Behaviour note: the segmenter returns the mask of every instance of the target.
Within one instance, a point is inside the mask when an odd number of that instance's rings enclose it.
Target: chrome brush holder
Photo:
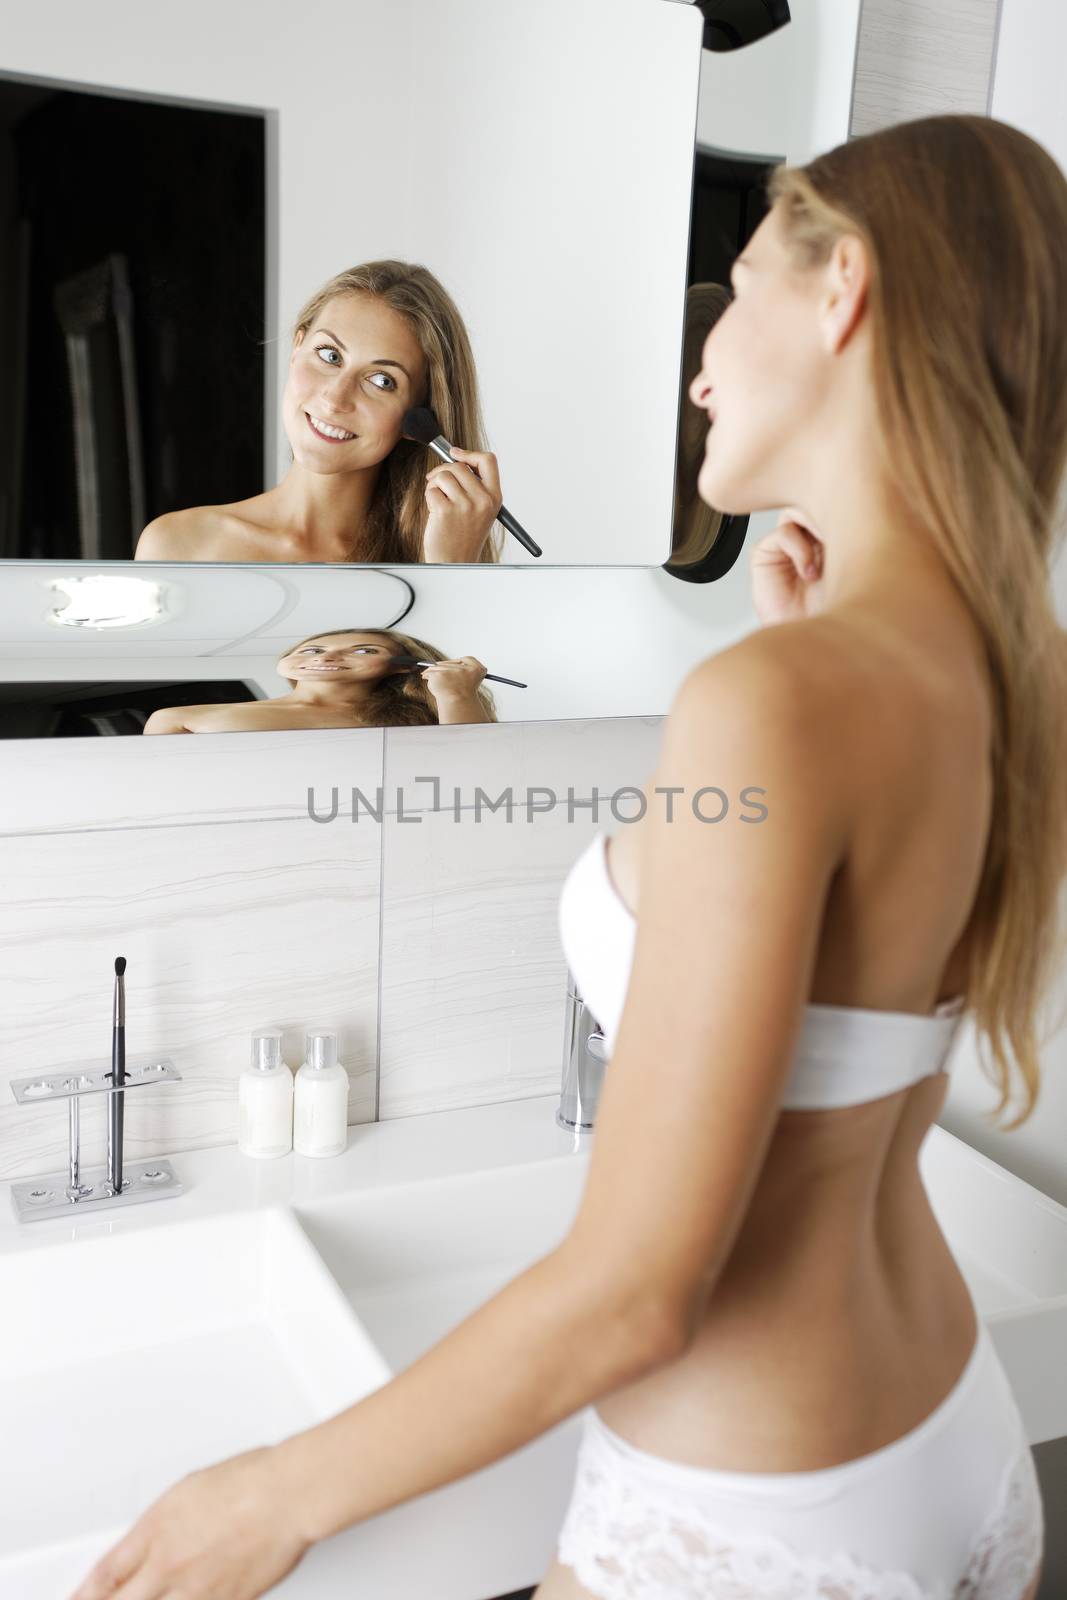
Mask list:
[[[117,1090],[112,1084],[112,1072],[95,1061],[72,1065],[63,1071],[11,1080],[11,1088],[18,1105],[36,1105],[45,1100],[67,1100],[69,1116],[69,1170],[11,1184],[11,1199],[18,1221],[27,1221],[103,1209],[180,1195],[183,1189],[169,1160],[153,1160],[123,1164],[117,1187],[109,1181],[108,1167],[82,1174],[80,1160],[80,1103],[83,1096],[97,1094],[124,1094],[160,1083],[180,1081],[181,1075],[170,1059],[156,1056],[133,1057],[125,1067],[125,1081]]]

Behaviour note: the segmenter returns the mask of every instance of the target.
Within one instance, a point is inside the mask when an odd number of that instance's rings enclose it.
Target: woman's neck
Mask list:
[[[367,710],[373,698],[377,686],[375,682],[312,682],[301,680],[295,684],[291,692],[278,698],[292,705],[317,706],[338,709],[345,708],[362,712]]]
[[[342,473],[324,474],[312,473],[294,461],[285,477],[273,491],[276,510],[285,527],[310,546],[340,544],[358,546],[361,541],[379,476],[380,465]]]

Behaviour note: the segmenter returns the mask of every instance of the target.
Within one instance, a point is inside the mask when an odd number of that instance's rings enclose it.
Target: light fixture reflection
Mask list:
[[[49,620],[60,625],[98,629],[136,626],[155,620],[163,614],[162,585],[147,579],[96,574],[88,576],[52,580],[51,587],[65,597],[65,602],[51,611]]]

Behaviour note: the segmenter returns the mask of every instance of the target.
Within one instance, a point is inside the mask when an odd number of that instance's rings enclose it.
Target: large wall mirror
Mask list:
[[[5,309],[0,372],[10,420],[0,466],[0,552],[5,558],[257,561],[659,564],[669,555],[674,429],[702,17],[675,0],[358,0],[291,13],[278,6],[194,5],[169,12],[115,0],[106,23],[75,0],[60,0],[45,13],[25,12],[5,35],[0,62],[0,187]],[[466,464],[447,465],[426,439],[496,458],[498,483]]]
[[[0,224],[4,233],[2,350],[0,738],[96,737],[102,734],[662,714],[687,667],[755,625],[742,551],[774,523],[774,513],[724,519],[694,499],[691,467],[703,423],[685,394],[707,329],[728,303],[729,266],[762,216],[764,174],[779,159],[801,161],[847,137],[860,0],[702,0],[450,0],[449,5],[359,3],[329,17],[327,50],[311,19],[266,27],[250,49],[247,21],[227,6],[167,19],[114,0],[116,26],[102,32],[67,0],[44,17],[28,14],[0,58]],[[496,524],[502,576],[491,562],[325,562],[257,556],[255,563],[132,552],[170,500],[226,506],[284,483],[294,463],[284,417],[296,312],[337,269],[379,260],[425,263],[461,311],[504,502],[544,552],[536,558]],[[54,224],[49,196],[86,220],[79,246]],[[387,397],[396,367],[365,373],[367,395]],[[768,19],[759,37],[737,32],[745,13]],[[352,349],[363,337],[348,323],[328,330]],[[109,191],[109,210],[76,198]],[[329,369],[339,357],[326,348],[310,352]],[[89,171],[67,170],[86,151]]]

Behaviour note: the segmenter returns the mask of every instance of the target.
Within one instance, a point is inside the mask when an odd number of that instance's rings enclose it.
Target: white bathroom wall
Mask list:
[[[236,1079],[247,1063],[251,1029],[281,1026],[287,1061],[298,1066],[305,1027],[318,1022],[337,1026],[351,1082],[350,1122],[551,1092],[559,1084],[566,971],[555,922],[561,880],[598,821],[580,801],[648,780],[663,719],[654,717],[420,729],[352,730],[79,741],[43,740],[0,745],[0,1179],[64,1168],[67,1132],[62,1106],[18,1107],[6,1088],[12,1078],[108,1056],[114,957],[127,956],[128,1051],[171,1055],[183,1082],[129,1097],[125,1134],[131,1158],[232,1142],[236,1137]],[[82,1107],[86,1166],[103,1161],[103,1107]],[[484,809],[510,787],[516,803],[512,818]],[[365,797],[353,815],[352,787]]]
[[[448,0],[447,5],[413,0],[409,41],[413,101],[405,111],[413,142],[410,215],[405,248],[455,286],[469,320],[491,438],[512,444],[500,462],[504,499],[545,551],[544,561],[663,562],[670,556],[676,431],[659,420],[676,418],[685,306],[685,281],[702,21],[695,9],[651,0]],[[504,560],[525,566],[538,563],[509,538]],[[639,459],[641,471],[615,475],[607,463]]]
[[[1063,1128],[1067,1125],[1067,1021],[1050,1031],[1041,1055],[1042,1086],[1038,1110],[1021,1130],[1007,1134],[991,1126],[982,1109],[988,1105],[990,1092],[972,1043],[964,1040],[954,1068],[952,1091],[941,1120],[949,1130],[1061,1202],[1067,1203],[1067,1163],[1064,1158]],[[998,46],[992,88],[991,115],[1022,129],[1043,144],[1067,172],[1067,102],[1063,87],[1063,69],[1067,56],[1067,11],[1059,0],[1002,0]],[[1060,621],[1067,627],[1067,549],[1061,555],[1052,574]],[[1067,1012],[1067,974],[1064,970],[1046,1005],[1049,1021]]]
[[[386,741],[386,789],[392,809],[383,827],[383,925],[379,1112],[382,1118],[559,1091],[567,971],[558,933],[558,895],[564,874],[599,826],[616,832],[637,807],[617,791],[649,783],[664,721],[655,717],[449,728],[447,743],[431,728],[389,730]],[[417,808],[421,825],[400,819],[397,790],[406,813]],[[514,809],[488,807],[510,793]],[[436,776],[440,789],[417,779]]]
[[[1064,65],[1067,60],[1067,10],[1060,0],[1001,0],[1000,25],[992,89],[991,114],[1020,128],[1041,142],[1067,171],[1067,99],[1064,95]]]

